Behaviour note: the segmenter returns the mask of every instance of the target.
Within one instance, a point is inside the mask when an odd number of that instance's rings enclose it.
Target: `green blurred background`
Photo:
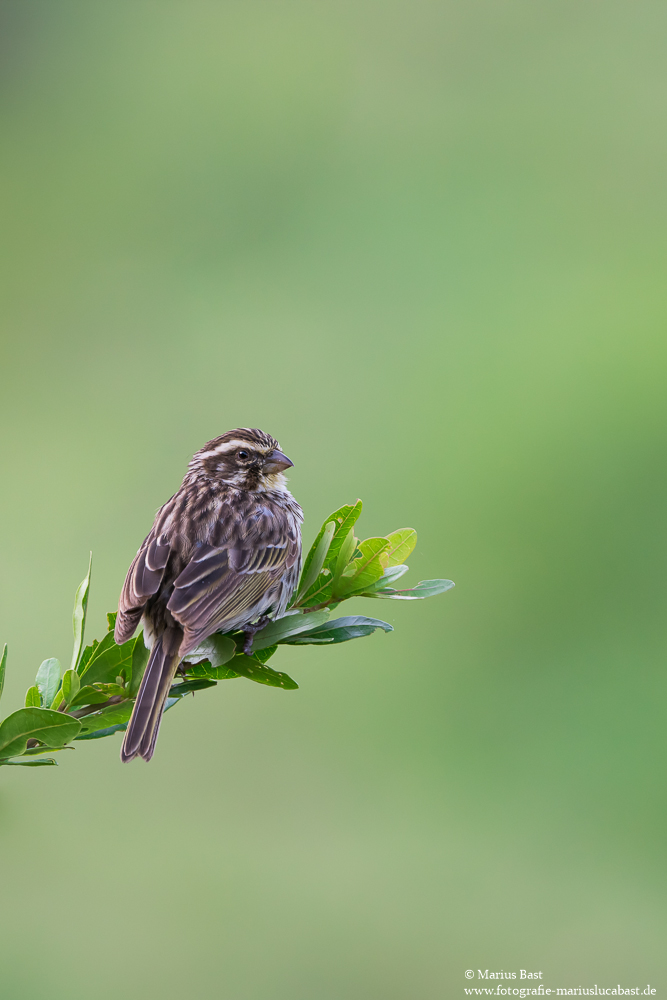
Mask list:
[[[332,649],[300,648],[275,661],[299,680],[300,691],[285,693],[238,680],[196,697],[169,714],[151,765],[119,765],[120,738],[78,745],[54,770],[4,769],[0,777],[0,994],[7,1000],[219,997],[223,1000],[426,1000],[463,995],[465,969],[541,969],[546,986],[667,986],[665,953],[667,438],[667,129],[667,10],[662,2],[508,0],[286,1],[10,0],[1,4],[2,272],[0,637],[11,649],[3,713],[18,708],[42,658],[71,655],[71,604],[92,547],[95,557],[89,636],[102,634],[128,565],[160,504],[177,488],[190,455],[209,438],[241,424],[270,430],[295,462],[290,485],[306,511],[307,544],[328,512],[360,495],[366,536],[411,524],[421,536],[406,582],[448,575],[457,590],[425,603],[353,607],[389,618],[397,631]]]

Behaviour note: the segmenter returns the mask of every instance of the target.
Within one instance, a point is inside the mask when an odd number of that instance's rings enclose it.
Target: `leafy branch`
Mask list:
[[[328,645],[356,639],[378,630],[393,631],[392,626],[378,619],[356,615],[330,619],[331,610],[350,597],[414,601],[442,593],[455,585],[449,580],[427,580],[407,590],[394,589],[393,584],[409,570],[405,562],[416,545],[417,535],[411,527],[398,530],[386,536],[359,540],[353,533],[363,505],[360,499],[355,504],[343,506],[326,519],[304,561],[300,580],[290,607],[282,618],[270,622],[254,636],[251,656],[243,653],[244,635],[241,631],[213,634],[183,660],[169,694],[167,710],[180,702],[187,694],[215,686],[221,681],[240,677],[288,691],[299,687],[290,676],[267,665],[279,646]],[[83,647],[91,578],[92,555],[87,574],[77,590],[73,616],[74,642],[71,667],[63,672],[58,659],[46,659],[39,667],[34,684],[26,692],[25,707],[7,716],[0,724],[0,765],[44,766],[57,764],[44,753],[70,749],[72,742],[105,737],[126,729],[149,656],[142,633],[119,646],[113,636],[116,613],[107,614],[109,632],[100,640]],[[6,644],[0,659],[0,698],[3,690],[7,660]]]

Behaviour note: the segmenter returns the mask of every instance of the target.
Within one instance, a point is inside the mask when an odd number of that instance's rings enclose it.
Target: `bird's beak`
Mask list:
[[[283,471],[288,468],[293,466],[294,463],[285,455],[280,451],[276,449],[269,455],[265,461],[264,467],[264,471],[271,474]]]

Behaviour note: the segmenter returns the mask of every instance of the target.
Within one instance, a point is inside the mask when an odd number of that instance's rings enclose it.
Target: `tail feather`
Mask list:
[[[147,762],[153,756],[165,705],[176,670],[178,666],[179,658],[177,657],[173,660],[171,669],[163,669],[160,676],[158,689],[139,749],[139,753]]]
[[[164,706],[180,659],[179,650],[182,634],[173,629],[167,629],[155,642],[141,684],[121,749],[121,760],[126,763],[139,755],[147,761],[151,759],[154,751]]]

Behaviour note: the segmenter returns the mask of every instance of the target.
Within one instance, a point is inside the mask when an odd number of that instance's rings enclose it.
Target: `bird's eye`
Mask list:
[[[237,453],[237,457],[240,459],[246,459],[250,456],[246,450],[239,450]]]

